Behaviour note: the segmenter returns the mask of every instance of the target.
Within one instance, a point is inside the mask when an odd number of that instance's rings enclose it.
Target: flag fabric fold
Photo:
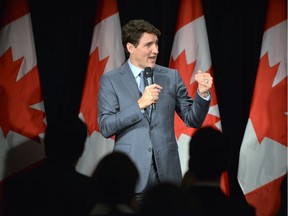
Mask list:
[[[279,209],[281,198],[280,189],[283,179],[287,174],[287,2],[284,0],[268,0],[266,20],[262,42],[261,53],[259,61],[249,117],[246,127],[240,150],[238,172],[238,181],[248,203],[256,208],[256,216],[266,216],[275,215]]]
[[[45,157],[43,138],[46,128],[46,122],[42,92],[40,84],[34,40],[29,5],[27,0],[8,0],[3,3],[5,8],[0,21],[0,97],[1,104],[0,107],[0,186],[10,177],[41,162]]]
[[[203,72],[208,72],[213,76],[208,38],[206,27],[205,19],[202,6],[202,0],[181,0],[179,3],[179,7],[176,31],[172,48],[169,66],[178,70],[187,88],[188,92],[191,97],[195,96],[197,89],[197,83],[194,79],[194,75],[200,70]],[[175,114],[175,130],[179,148],[181,166],[183,175],[187,172],[188,168],[189,152],[189,142],[196,129],[186,127],[182,120]],[[210,90],[212,98],[208,114],[203,124],[203,127],[209,125],[222,130],[217,99],[215,88],[215,83]],[[221,184],[223,189],[226,194],[229,194],[228,183],[228,175],[223,175]]]
[[[97,119],[98,109],[97,104],[97,100],[100,83],[100,78],[102,74],[119,66],[125,61],[125,56],[121,38],[121,27],[117,2],[116,0],[101,0],[97,3],[95,23],[89,57],[80,108],[79,117],[87,126],[88,132],[84,151],[76,166],[76,170],[81,173],[90,176],[101,158],[113,150],[114,141],[112,138],[108,139],[105,138],[100,134]]]

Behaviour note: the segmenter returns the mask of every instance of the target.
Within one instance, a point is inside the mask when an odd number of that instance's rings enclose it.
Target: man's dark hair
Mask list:
[[[144,33],[154,34],[159,38],[161,34],[160,30],[150,23],[149,22],[142,19],[135,19],[130,21],[122,27],[122,42],[125,52],[126,56],[127,55],[129,54],[127,49],[126,46],[127,43],[130,43],[137,47],[139,43],[139,41],[143,34]]]

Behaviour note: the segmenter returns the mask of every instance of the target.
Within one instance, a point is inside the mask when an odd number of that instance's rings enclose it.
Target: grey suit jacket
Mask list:
[[[154,69],[154,82],[163,87],[161,91],[156,105],[156,109],[152,111],[151,121],[145,113],[141,112],[137,102],[140,96],[137,84],[127,61],[120,67],[102,75],[100,82],[100,89],[98,97],[98,121],[101,134],[107,138],[115,135],[115,141],[114,150],[125,152],[134,162],[140,174],[140,178],[136,188],[137,193],[142,191],[146,185],[148,179],[152,156],[152,150],[154,151],[160,182],[172,182],[180,185],[182,179],[182,175],[178,151],[178,147],[174,131],[174,116],[175,110],[188,127],[198,128],[202,126],[208,112],[210,102],[202,99],[197,93],[194,100],[188,95],[186,88],[178,72],[178,71],[161,66],[156,65]]]

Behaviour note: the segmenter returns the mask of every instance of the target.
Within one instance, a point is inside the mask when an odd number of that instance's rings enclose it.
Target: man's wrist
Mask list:
[[[209,96],[209,92],[207,91],[205,92],[199,93],[201,97],[202,96],[203,98],[207,98]]]

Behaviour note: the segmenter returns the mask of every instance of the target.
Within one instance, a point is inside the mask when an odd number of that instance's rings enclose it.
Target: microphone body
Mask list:
[[[147,85],[149,85],[154,84],[153,71],[151,67],[146,67],[144,70],[144,75]],[[156,104],[154,103],[150,104],[152,105],[152,109],[155,110],[156,108]]]

